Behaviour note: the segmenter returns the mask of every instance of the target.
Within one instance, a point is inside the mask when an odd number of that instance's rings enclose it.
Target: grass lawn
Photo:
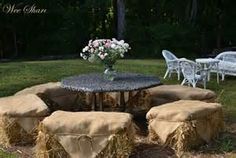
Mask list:
[[[22,61],[2,63],[0,65],[0,97],[11,95],[20,90],[27,87],[37,84],[48,82],[56,81],[60,81],[64,77],[86,73],[93,72],[103,72],[103,66],[99,65],[91,64],[86,61],[76,59],[72,60],[65,60],[43,61]],[[223,105],[227,121],[236,122],[236,77],[229,77],[227,76],[224,82],[222,82],[218,85],[216,81],[216,76],[212,75],[211,81],[207,83],[207,88],[213,90],[218,94],[218,99]],[[115,65],[116,70],[120,71],[124,71],[141,73],[149,75],[154,75],[160,77],[160,78],[164,84],[178,84],[182,81],[178,81],[176,76],[166,80],[162,80],[166,69],[164,60],[121,60]],[[1,152],[0,155],[2,157]]]

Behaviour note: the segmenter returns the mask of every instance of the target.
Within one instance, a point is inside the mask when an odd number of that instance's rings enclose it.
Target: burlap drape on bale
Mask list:
[[[151,101],[150,104],[154,106],[172,102],[174,101],[183,100],[198,100],[206,102],[215,102],[217,96],[216,95],[213,91],[205,89],[195,88],[190,87],[186,86],[176,85],[162,85],[152,88],[148,89],[148,90],[150,94]]]
[[[15,94],[16,96],[21,95],[30,94],[34,94],[38,96],[46,103],[49,108],[51,112],[53,112],[57,110],[70,111],[91,111],[92,97],[91,93],[85,92],[71,91],[61,87],[61,83],[59,82],[48,82],[50,83],[41,84],[26,88],[20,91]],[[116,92],[112,92],[110,93],[104,93],[103,103],[105,108],[108,108],[108,110],[115,110],[119,105],[119,96],[120,94]],[[127,100],[128,96],[129,95],[125,94]],[[97,94],[97,99],[99,98]]]
[[[146,111],[147,113],[149,109],[150,111],[151,105],[151,101],[150,92],[147,90],[141,90],[143,91],[134,92],[133,98],[132,96],[129,100],[128,100],[126,104],[127,104],[127,109],[126,111],[136,115],[139,114],[146,114]]]
[[[37,133],[36,129],[39,123],[44,117],[48,115],[48,111],[49,111],[46,105],[40,98],[35,95],[31,94],[27,94],[29,95],[15,96],[0,98],[0,144],[6,147],[8,147],[14,144],[29,143],[33,143],[34,140],[37,134]]]
[[[223,128],[224,123],[223,122],[223,117],[222,108],[220,104],[216,103],[207,103],[199,101],[190,101],[182,100],[171,103],[165,104],[157,107],[153,107],[147,114],[146,116],[149,122],[149,135],[152,140],[155,140],[162,144],[167,145],[179,151],[186,151],[196,147],[203,143],[208,142],[218,134]]]
[[[41,124],[39,128],[39,134],[37,139],[36,148],[36,157],[39,158],[60,157],[67,158],[65,157],[78,158],[85,158],[102,157],[113,158],[128,157],[132,149],[133,144],[134,128],[131,115],[126,113],[104,112],[70,112],[56,111],[50,116],[44,119]]]
[[[83,99],[87,96],[83,93],[79,93],[75,91],[70,91],[66,89],[61,87],[61,83],[59,82],[48,82],[50,83],[41,84],[26,88],[20,91],[15,94],[16,96],[21,95],[30,94],[34,94],[40,97],[47,105],[51,112],[53,112],[57,110],[61,110],[70,111],[75,110],[73,111],[79,110],[77,109],[81,107],[78,105],[86,105],[84,104],[86,103],[81,101],[86,101],[86,99]]]

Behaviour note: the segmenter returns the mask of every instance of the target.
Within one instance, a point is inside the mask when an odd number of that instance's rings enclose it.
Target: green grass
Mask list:
[[[103,66],[89,63],[86,61],[76,59],[74,60],[65,60],[43,61],[23,61],[3,63],[0,64],[0,97],[12,95],[16,92],[24,88],[37,84],[55,81],[59,81],[63,78],[68,76],[75,75],[92,72],[103,72]],[[154,75],[159,77],[164,84],[178,84],[182,81],[178,81],[176,75],[166,80],[162,80],[166,69],[164,60],[119,60],[115,66],[115,69],[119,71],[124,71],[141,73],[149,75]],[[212,90],[216,92],[219,96],[219,100],[222,104],[226,115],[226,118],[231,121],[236,120],[236,77],[226,77],[225,81],[218,85],[216,81],[216,76],[212,75],[211,81],[207,83],[207,88]],[[226,147],[228,144],[226,141]],[[1,151],[0,154],[1,157]]]
[[[103,72],[103,66],[89,63],[87,61],[77,60],[65,60],[43,61],[24,61],[16,62],[0,63],[0,97],[11,95],[20,90],[26,87],[42,83],[53,81],[60,81],[64,77],[86,73],[93,72]],[[160,78],[164,84],[178,84],[181,82],[178,81],[176,76],[171,77],[170,79],[164,80],[162,78],[165,72],[165,62],[162,60],[121,60],[117,63],[115,68],[119,71],[124,71],[141,73],[149,75],[154,75],[160,77]],[[216,76],[213,75],[210,82],[207,83],[207,88],[212,90],[216,92],[219,96],[219,101],[224,105],[224,109],[227,113],[232,119],[236,118],[236,77],[227,77],[225,81],[220,83],[219,86],[216,82]]]

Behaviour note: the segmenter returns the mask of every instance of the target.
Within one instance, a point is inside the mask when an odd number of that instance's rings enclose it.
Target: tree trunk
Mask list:
[[[220,0],[218,4],[218,7],[220,11],[218,12],[217,21],[218,19],[217,33],[217,37],[216,37],[217,39],[216,44],[218,49],[222,48],[221,47],[222,39],[222,34],[223,28],[222,30],[222,25],[223,21],[222,23],[223,19],[223,10],[222,5],[223,7],[223,2]]]
[[[190,19],[192,23],[195,23],[195,21],[197,13],[197,6],[198,8],[197,4],[197,0],[192,0],[192,5],[191,10]]]
[[[119,40],[124,38],[125,26],[125,7],[124,0],[117,0],[117,37]]]
[[[114,28],[113,29],[113,37],[116,37],[117,39],[117,20],[118,22],[117,17],[117,0],[113,0],[113,17],[114,15],[113,24]]]
[[[14,57],[13,55],[14,58],[18,56],[18,51],[17,42],[16,31],[14,30],[11,32],[13,33],[14,47],[15,52],[14,53]]]
[[[220,49],[221,47],[221,45],[222,41],[221,43],[222,39],[221,33],[222,31],[222,26],[219,22],[218,26],[217,37],[217,41],[216,45],[217,43],[217,48]]]
[[[207,32],[203,31],[201,33],[201,37],[200,35],[201,39],[200,42],[201,40],[200,47],[200,56],[206,56],[207,52],[206,54],[207,50],[206,45],[206,33]]]

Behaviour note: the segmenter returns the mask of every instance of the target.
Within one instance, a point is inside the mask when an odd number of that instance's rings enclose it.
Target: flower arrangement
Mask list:
[[[129,44],[124,42],[124,40],[121,40],[119,41],[114,38],[111,39],[113,40],[108,39],[104,39],[90,40],[87,46],[83,48],[82,53],[80,53],[80,55],[82,58],[91,62],[100,62],[106,64],[113,64],[117,61],[116,60],[124,57],[124,53],[128,51],[130,48]]]
[[[104,77],[105,79],[113,81],[116,75],[116,71],[113,68],[114,63],[115,65],[116,60],[124,57],[125,52],[127,52],[130,48],[129,44],[124,42],[124,40],[121,40],[119,41],[114,38],[110,39],[102,39],[90,40],[87,46],[83,48],[82,53],[80,53],[80,55],[83,59],[93,63],[94,62],[99,62],[104,64],[105,66]]]

